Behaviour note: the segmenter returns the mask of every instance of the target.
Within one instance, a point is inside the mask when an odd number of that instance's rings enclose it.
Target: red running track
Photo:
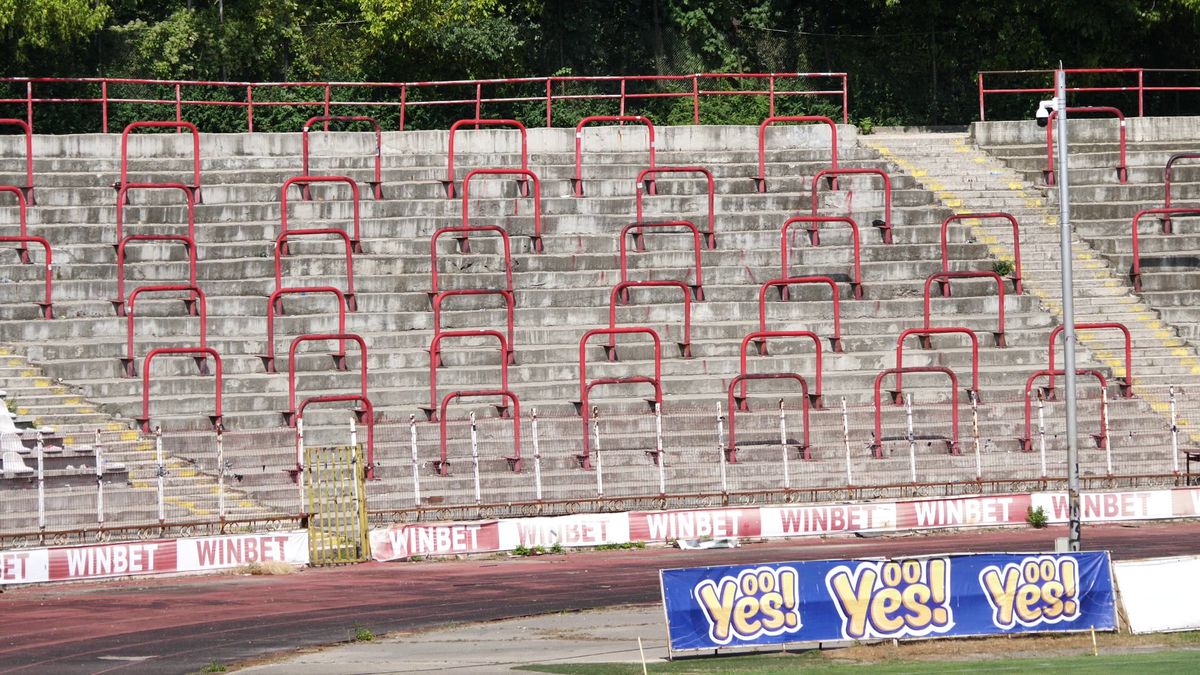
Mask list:
[[[226,664],[303,647],[346,641],[359,625],[377,634],[430,628],[454,623],[484,621],[568,610],[659,601],[657,571],[662,568],[817,559],[967,552],[1052,550],[1054,537],[1066,535],[1063,526],[1042,530],[1001,530],[912,536],[813,538],[751,545],[731,550],[683,551],[664,548],[551,555],[536,558],[378,564],[309,570],[282,577],[221,576],[162,578],[10,589],[0,596],[0,672],[94,673],[99,672],[194,672],[213,660]],[[1116,559],[1200,554],[1200,522],[1130,526],[1088,526],[1084,532],[1086,548],[1112,551]]]

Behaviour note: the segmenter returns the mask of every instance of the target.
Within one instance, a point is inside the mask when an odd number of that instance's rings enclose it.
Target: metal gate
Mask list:
[[[366,561],[370,556],[366,510],[365,469],[360,446],[305,448],[304,485],[308,516],[310,564],[314,566],[352,563]]]

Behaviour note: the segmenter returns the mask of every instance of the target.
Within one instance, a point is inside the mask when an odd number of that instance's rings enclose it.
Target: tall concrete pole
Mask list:
[[[1066,425],[1068,452],[1067,460],[1068,482],[1069,521],[1068,543],[1070,551],[1080,551],[1081,544],[1080,480],[1077,425],[1076,368],[1075,348],[1076,338],[1073,302],[1072,253],[1070,220],[1068,159],[1066,75],[1060,64],[1060,68],[1056,71],[1057,129],[1057,150],[1059,159],[1058,176],[1060,213],[1061,262],[1065,357],[1064,362]]]

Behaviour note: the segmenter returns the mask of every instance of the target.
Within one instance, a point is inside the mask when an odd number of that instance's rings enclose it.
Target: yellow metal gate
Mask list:
[[[309,516],[308,520],[310,564],[316,566],[361,562],[370,558],[366,510],[365,471],[361,446],[305,448],[304,484]]]

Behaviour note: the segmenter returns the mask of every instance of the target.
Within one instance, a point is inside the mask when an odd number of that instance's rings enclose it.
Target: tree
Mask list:
[[[53,46],[76,44],[90,37],[104,26],[110,14],[110,6],[103,0],[0,0],[0,27],[11,42],[13,38],[20,49],[45,49]]]

